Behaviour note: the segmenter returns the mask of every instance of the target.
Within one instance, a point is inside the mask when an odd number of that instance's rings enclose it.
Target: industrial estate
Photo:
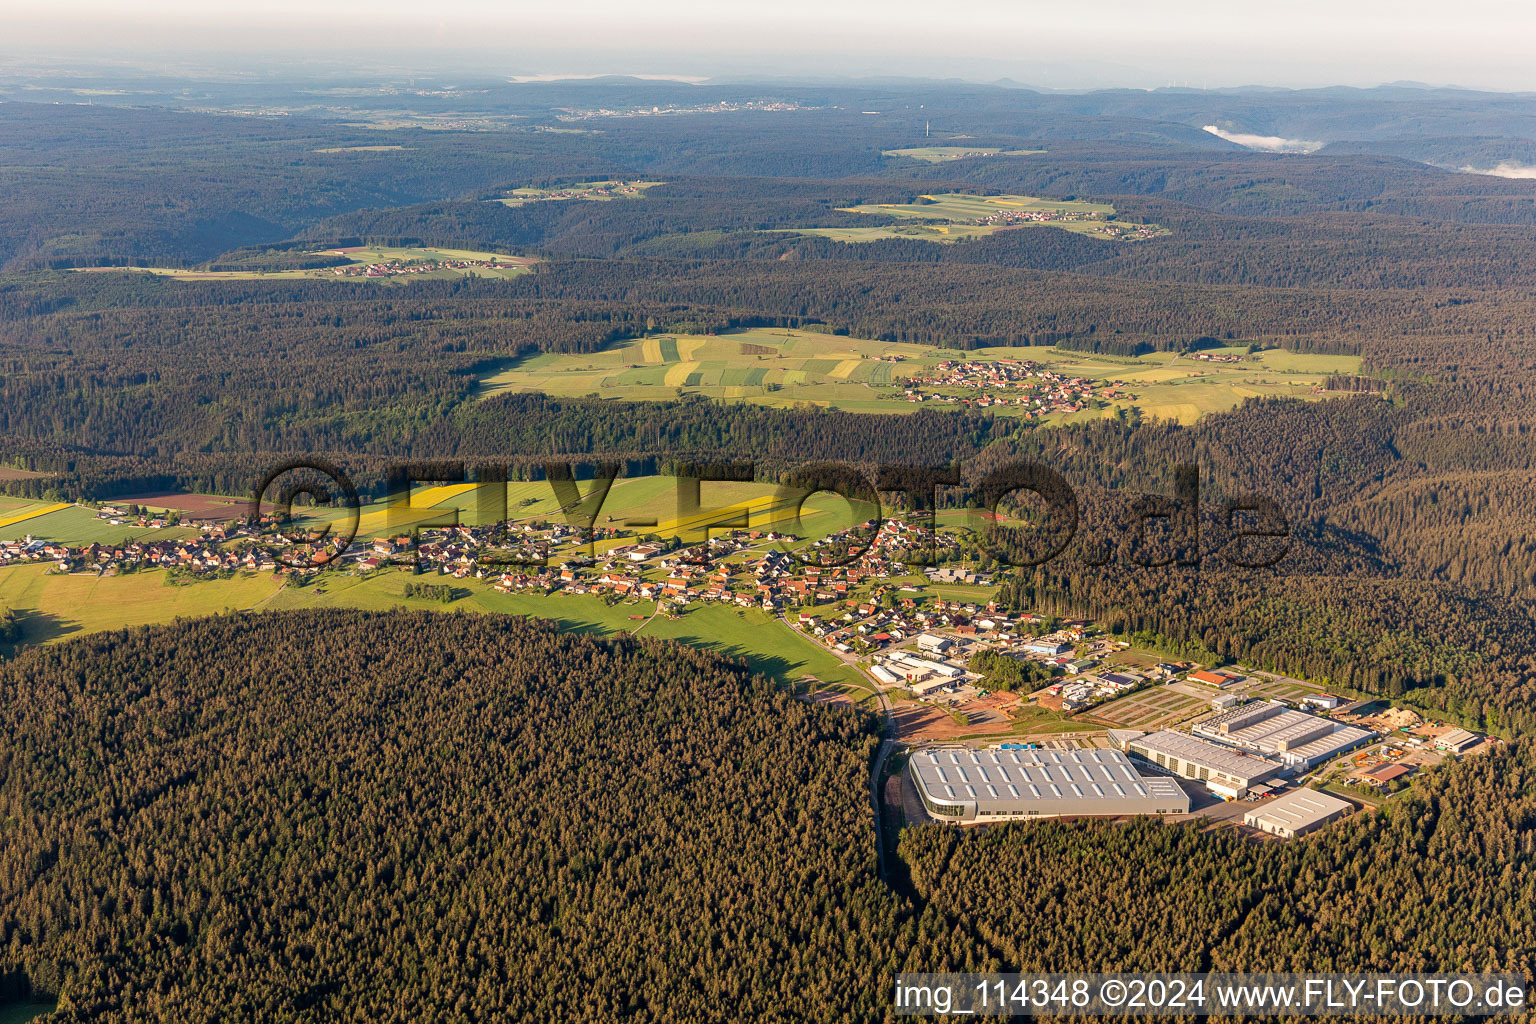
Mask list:
[[[1301,680],[1243,667],[1168,658],[1152,641],[1116,635],[1102,624],[1007,608],[973,545],[984,520],[969,512],[927,522],[902,515],[843,526],[834,512],[762,484],[724,484],[724,504],[671,519],[660,518],[672,488],[664,477],[620,480],[590,530],[572,524],[548,482],[508,484],[505,520],[475,522],[484,497],[476,484],[425,487],[362,516],[358,540],[327,564],[293,565],[293,556],[311,550],[271,513],[248,523],[236,498],[165,494],[89,507],[65,503],[21,505],[0,524],[0,565],[34,573],[0,579],[0,596],[47,595],[65,578],[108,585],[69,609],[87,617],[99,596],[98,628],[120,624],[122,600],[141,602],[161,575],[179,591],[175,613],[230,593],[237,581],[270,578],[274,587],[238,590],[259,607],[422,602],[560,617],[588,628],[683,636],[692,627],[735,637],[763,665],[800,665],[795,688],[808,700],[884,708],[899,748],[882,802],[894,818],[971,825],[1060,817],[1204,817],[1262,836],[1294,837],[1410,788],[1419,772],[1496,742],[1382,698],[1342,695]],[[818,552],[853,548],[859,553],[842,565],[820,566]],[[1225,807],[1236,802],[1257,805],[1240,819]]]
[[[1212,709],[1194,719],[1185,730],[1110,729],[1086,742],[1080,734],[1029,744],[1003,742],[979,748],[953,743],[920,746],[909,753],[906,776],[925,812],[937,821],[968,824],[1056,817],[1183,816],[1193,814],[1229,818],[1220,807],[1238,800],[1259,805],[1243,815],[1242,824],[1256,833],[1287,838],[1302,836],[1356,809],[1357,804],[1320,790],[1323,769],[1340,765],[1363,790],[1360,805],[1390,791],[1388,786],[1413,774],[1402,749],[1392,746],[1381,733],[1295,708],[1276,698],[1229,701],[1215,698]],[[1428,739],[1406,739],[1438,759],[1482,746],[1484,738],[1463,729],[1448,729]],[[955,687],[961,673],[953,663],[929,663],[933,678],[926,690]],[[1356,763],[1349,755],[1372,743],[1382,746]],[[1314,701],[1343,708],[1344,702],[1328,695],[1313,695]],[[904,655],[901,664],[909,667],[923,660],[917,655]],[[923,647],[935,647],[935,638],[925,634]]]

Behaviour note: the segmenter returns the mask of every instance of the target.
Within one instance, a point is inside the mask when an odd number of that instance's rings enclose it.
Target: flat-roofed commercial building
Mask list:
[[[1195,734],[1234,746],[1254,750],[1295,770],[1307,770],[1374,738],[1375,734],[1367,730],[1337,723],[1269,701],[1252,701],[1198,722],[1192,727]]]
[[[1288,838],[1304,835],[1352,812],[1353,806],[1346,801],[1318,791],[1303,789],[1275,799],[1245,814],[1243,823],[1272,834]]]
[[[1163,731],[1129,739],[1125,746],[1129,752],[1183,777],[1200,782],[1217,795],[1230,799],[1240,799],[1253,786],[1280,773],[1283,767],[1279,762],[1186,734],[1170,731]]]
[[[1172,779],[1141,777],[1126,754],[1115,750],[973,750],[962,748],[928,748],[913,753],[907,768],[926,809],[940,821],[983,822],[1070,816],[1107,816],[1189,813],[1189,797]]]
[[[919,649],[926,652],[943,653],[948,651],[953,645],[953,641],[945,637],[926,633],[920,635],[917,640]]]
[[[1454,729],[1435,738],[1434,746],[1439,749],[1458,753],[1477,745],[1482,739],[1476,734],[1464,729]]]

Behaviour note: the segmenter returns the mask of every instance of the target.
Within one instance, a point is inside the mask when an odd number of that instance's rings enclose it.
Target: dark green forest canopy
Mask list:
[[[503,617],[343,612],[224,618],[97,637],[31,655],[0,670],[0,972],[20,969],[36,988],[63,996],[62,1021],[127,1021],[160,1014],[183,1020],[700,1020],[725,998],[751,1019],[796,1006],[810,1019],[872,1018],[898,947],[898,903],[877,879],[865,777],[875,738],[869,718],[803,705],[737,665],[677,644],[561,634],[542,622]]]
[[[330,612],[224,617],[80,639],[0,665],[0,991],[59,996],[60,1020],[531,1021],[782,1019],[846,1022],[884,1019],[896,970],[1530,970],[1536,939],[1536,757],[1527,743],[1436,771],[1386,813],[1365,812],[1299,844],[1256,844],[1189,826],[1093,822],[1016,824],[966,833],[933,825],[906,833],[900,851],[915,897],[894,894],[877,878],[866,789],[874,723],[855,712],[801,704],[736,664],[671,643],[565,635],[537,622],[484,615]]]

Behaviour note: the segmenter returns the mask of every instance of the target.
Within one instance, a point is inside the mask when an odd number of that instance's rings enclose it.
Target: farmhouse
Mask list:
[[[645,543],[630,548],[626,553],[625,557],[632,562],[643,562],[657,555],[663,550],[661,545],[653,543]]]

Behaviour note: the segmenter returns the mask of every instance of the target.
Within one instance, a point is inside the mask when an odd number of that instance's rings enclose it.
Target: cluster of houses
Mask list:
[[[1151,238],[1163,232],[1159,225],[1145,224],[1137,224],[1121,222],[1110,222],[1102,225],[1098,232],[1106,237],[1136,240]]]
[[[1047,688],[1047,695],[1059,697],[1061,710],[1069,712],[1076,711],[1110,700],[1146,685],[1150,681],[1148,676],[1132,670],[1121,670],[1093,675],[1083,675],[1062,684],[1055,684]]]
[[[20,540],[0,541],[0,565],[23,562],[38,561],[56,561],[68,557],[69,549],[62,544],[34,539],[30,534]]]
[[[650,183],[638,184],[627,181],[601,181],[554,189],[516,189],[509,193],[509,199],[519,204],[531,202],[585,200],[604,200],[622,197],[639,196]]]
[[[1008,208],[978,217],[974,222],[980,225],[998,225],[1003,226],[1028,223],[1071,222],[1098,221],[1107,219],[1107,214],[1101,211],[1091,210],[1064,210]]]
[[[751,549],[795,538],[775,531],[737,530],[724,532],[698,545],[670,550],[662,543],[644,542],[612,548],[602,562],[588,566],[569,561],[554,569],[509,572],[499,576],[494,586],[507,591],[528,589],[557,590],[573,594],[610,594],[616,597],[675,602],[680,605],[701,601],[727,603],[777,612],[786,607],[844,602],[858,588],[903,570],[895,556],[904,549],[921,544],[953,542],[901,521],[887,521],[866,549],[848,565],[807,565],[780,547],[759,552]],[[812,550],[835,543],[834,537],[812,544]],[[745,550],[740,562],[722,561]]]
[[[1100,211],[1008,209],[977,218],[975,224],[1007,227],[1032,223],[1073,222],[1103,222],[1095,229],[1097,233],[1109,238],[1142,239],[1153,237],[1163,230],[1157,225],[1108,221],[1108,214]]]
[[[793,624],[828,647],[845,654],[866,655],[895,647],[915,635],[930,632],[945,632],[966,640],[983,638],[994,644],[1006,645],[1020,627],[991,601],[984,606],[940,598],[921,604],[913,597],[900,597],[890,609],[871,599],[851,599],[826,611],[800,613]]]
[[[282,567],[271,552],[252,546],[242,550],[224,548],[207,536],[175,540],[132,540],[117,544],[92,543],[78,546],[35,539],[29,535],[18,541],[0,541],[0,565],[29,562],[52,562],[60,571],[108,575],[130,568],[180,568],[194,573],[226,571],[279,571]]]
[[[567,524],[459,525],[420,529],[415,538],[405,535],[357,543],[332,561],[330,568],[365,572],[403,564],[455,578],[485,580],[498,590],[600,595],[662,602],[662,611],[698,602],[719,602],[776,613],[801,608],[793,623],[828,647],[848,654],[878,651],[931,628],[963,636],[983,636],[1005,646],[1026,637],[1025,622],[1005,615],[994,607],[939,599],[919,606],[917,588],[899,588],[887,580],[908,573],[903,560],[911,550],[945,550],[956,546],[955,538],[900,519],[888,519],[870,537],[868,522],[813,543],[801,557],[861,549],[847,564],[809,565],[776,544],[794,538],[772,530],[725,530],[697,545],[639,540],[613,547],[599,558],[574,553],[562,561],[550,554],[564,544],[589,538]],[[240,570],[309,575],[322,570],[288,565],[305,544],[268,529],[277,524],[269,517],[256,523],[199,521],[183,524],[198,530],[200,536],[77,546],[31,538],[0,544],[0,562],[54,561],[60,571],[110,574],[132,567],[176,567],[193,574]],[[989,583],[969,569],[929,569],[929,578],[952,583]],[[103,507],[100,518],[128,526],[138,521],[122,508]],[[597,528],[593,540],[627,540],[619,529]]]
[[[418,261],[393,260],[366,264],[354,264],[332,268],[334,276],[376,278],[424,274],[446,269],[458,270],[481,269],[512,269],[525,265],[524,261],[506,261],[494,257],[483,260],[462,258]]]
[[[499,574],[493,585],[505,591],[536,590],[674,602],[680,605],[698,602],[720,602],[778,612],[785,608],[845,602],[865,617],[877,611],[875,599],[849,600],[854,591],[874,583],[879,590],[879,581],[906,572],[900,560],[908,550],[943,550],[957,545],[953,538],[901,520],[885,520],[868,544],[864,543],[871,523],[839,532],[810,545],[812,554],[845,545],[863,547],[852,561],[839,565],[807,564],[782,548],[754,549],[796,538],[771,530],[725,530],[706,542],[680,549],[652,540],[611,548],[602,560],[589,565],[570,559],[557,568],[531,567]],[[723,561],[736,554],[743,554],[740,562]]]
[[[96,518],[112,525],[121,526],[133,526],[150,529],[161,529],[174,526],[179,524],[179,513],[154,513],[144,510],[135,510],[114,505],[104,505],[98,509]]]
[[[903,383],[903,396],[910,402],[947,402],[986,407],[1001,405],[1026,407],[1031,414],[1043,415],[1059,412],[1077,412],[1092,403],[1130,397],[1122,381],[1098,381],[1058,373],[1030,360],[999,359],[995,360],[947,360],[924,372],[909,376]],[[981,392],[974,396],[943,393],[940,389]]]
[[[559,121],[575,121],[624,117],[658,116],[759,111],[784,112],[818,108],[805,108],[796,103],[773,100],[757,100],[737,102],[729,101],[692,105],[640,106],[620,109],[612,108],[574,109],[568,108],[556,115]]]

